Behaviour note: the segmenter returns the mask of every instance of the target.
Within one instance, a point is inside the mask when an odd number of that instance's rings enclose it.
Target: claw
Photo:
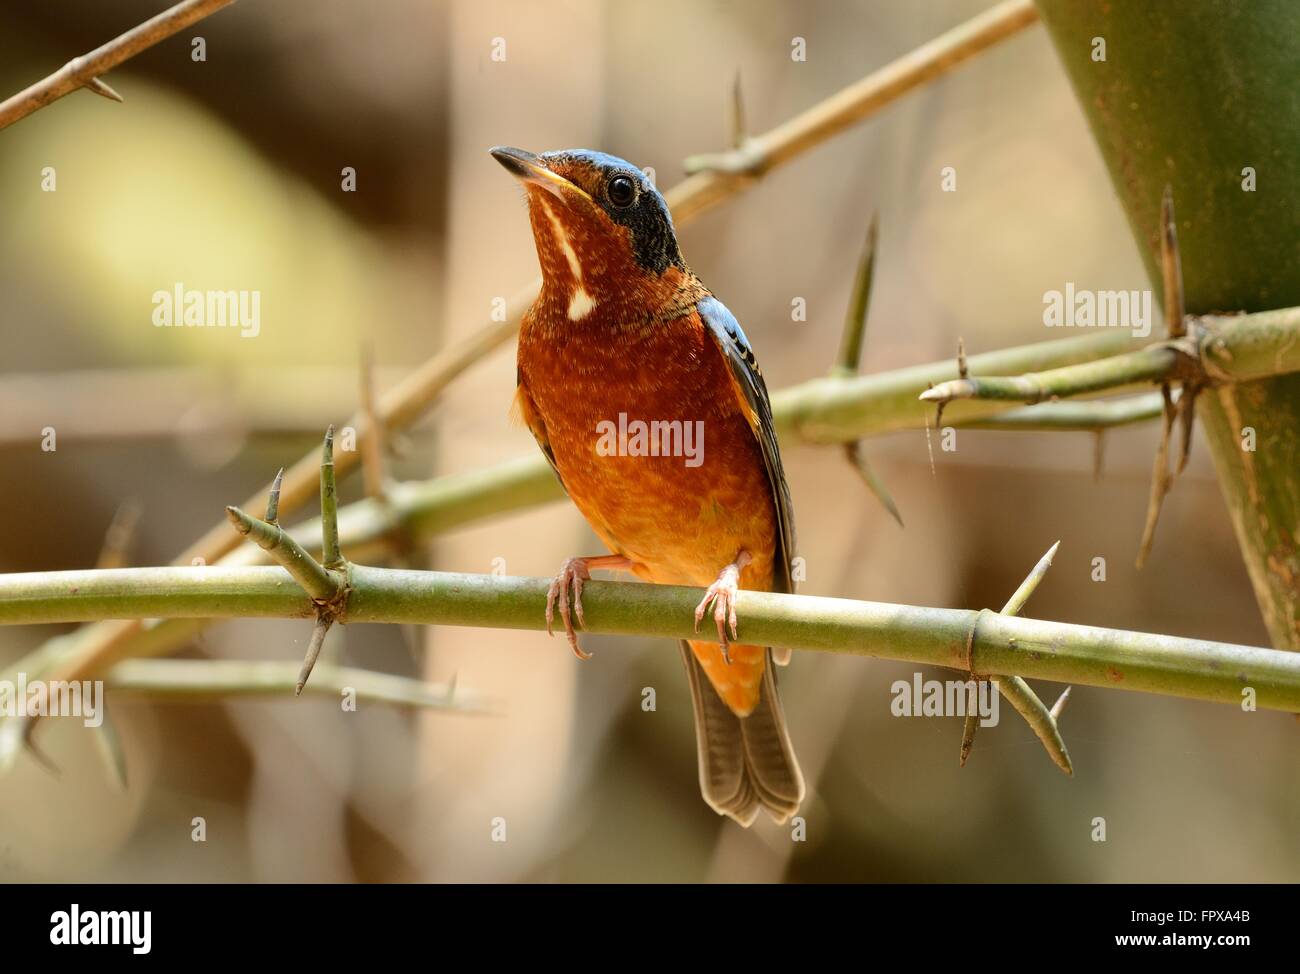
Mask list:
[[[740,572],[753,559],[747,551],[742,550],[734,563],[728,565],[706,591],[705,596],[697,606],[694,613],[695,631],[699,632],[701,621],[711,602],[714,620],[717,629],[721,651],[725,662],[730,665],[728,625],[730,629],[730,639],[738,639],[738,625],[735,605]]]
[[[583,583],[590,578],[586,559],[574,558],[566,560],[548,588],[546,610],[546,630],[549,635],[553,635],[552,627],[554,612],[558,601],[559,615],[564,624],[566,635],[570,646],[579,659],[588,660],[593,655],[581,650],[572,621],[569,598],[569,586],[573,587],[573,612],[577,617],[579,624],[585,626],[585,620],[581,598]]]

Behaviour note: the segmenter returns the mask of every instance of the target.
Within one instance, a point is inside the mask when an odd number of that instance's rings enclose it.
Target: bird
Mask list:
[[[557,606],[571,648],[585,660],[572,619],[583,625],[582,588],[593,569],[629,572],[643,581],[707,588],[693,615],[696,633],[709,610],[719,641],[684,640],[679,643],[694,710],[699,781],[703,799],[717,812],[748,828],[763,810],[778,825],[793,818],[806,790],[786,724],[773,663],[789,663],[790,651],[740,642],[735,602],[739,589],[792,592],[795,536],[791,495],[783,470],[766,383],[750,343],[734,316],[691,271],[682,256],[667,203],[642,170],[621,158],[584,148],[537,153],[500,145],[489,152],[523,187],[542,278],[540,293],[520,321],[513,414],[529,428],[567,494],[611,553],[566,559],[547,592],[546,627],[550,634]]]

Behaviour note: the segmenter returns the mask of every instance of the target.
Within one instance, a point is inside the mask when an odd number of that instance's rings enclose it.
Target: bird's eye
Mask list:
[[[632,179],[626,175],[618,175],[611,179],[607,188],[607,194],[610,201],[613,205],[622,208],[630,205],[636,199],[636,188]]]

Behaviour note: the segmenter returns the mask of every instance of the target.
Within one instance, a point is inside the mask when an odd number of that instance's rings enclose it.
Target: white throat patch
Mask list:
[[[571,298],[568,308],[568,316],[570,320],[579,320],[586,316],[596,306],[596,302],[582,286],[578,284]]]
[[[577,282],[582,283],[582,271],[577,255],[570,242],[563,224],[556,215],[549,201],[541,200],[546,211],[555,239],[560,246],[569,264],[572,273]]]
[[[545,209],[556,242],[564,254],[576,283],[575,289],[570,299],[567,311],[569,319],[576,321],[582,319],[594,309],[597,302],[584,287],[581,265],[563,224],[554,211],[549,201],[542,199],[541,203]]]

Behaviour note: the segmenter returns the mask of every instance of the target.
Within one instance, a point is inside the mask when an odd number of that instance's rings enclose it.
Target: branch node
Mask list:
[[[1002,695],[1024,718],[1040,739],[1053,761],[1067,774],[1072,775],[1072,764],[1055,720],[1068,696],[1068,688],[1051,712],[1024,680],[1016,676],[992,677],[994,684]],[[1060,545],[1059,539],[1045,553],[1004,606],[1000,614],[1014,616],[1019,614],[1046,574]],[[968,712],[964,727],[959,760],[962,767],[965,763],[973,746],[979,715]],[[976,681],[982,679],[975,674],[973,663],[977,624],[987,610],[982,610],[975,620],[968,635],[966,654],[966,663]]]
[[[238,533],[253,541],[266,552],[291,575],[314,601],[333,599],[341,587],[335,575],[315,561],[297,541],[277,524],[272,524],[249,515],[236,506],[228,506],[226,510],[228,518]]]

